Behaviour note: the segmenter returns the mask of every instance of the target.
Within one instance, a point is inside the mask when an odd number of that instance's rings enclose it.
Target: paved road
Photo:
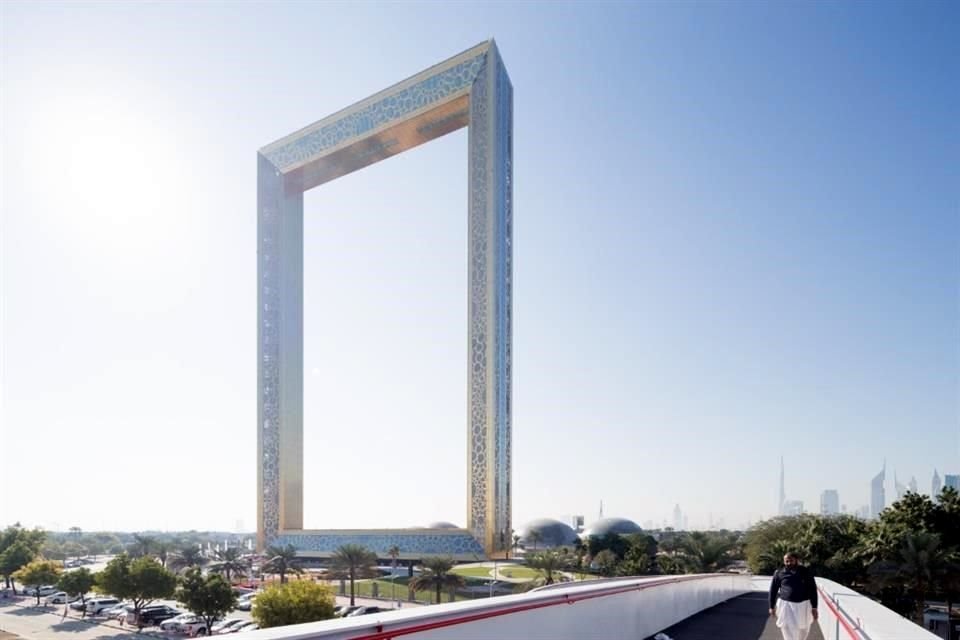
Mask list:
[[[782,640],[782,635],[769,615],[766,593],[750,593],[711,608],[681,622],[663,632],[673,640]],[[809,635],[808,640],[824,640],[816,624]]]

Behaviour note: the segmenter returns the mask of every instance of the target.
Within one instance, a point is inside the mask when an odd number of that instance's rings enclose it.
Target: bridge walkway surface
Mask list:
[[[766,594],[758,592],[744,595],[720,604],[682,621],[663,632],[673,640],[782,640],[782,635],[776,626],[775,621],[769,614]],[[818,626],[814,623],[807,640],[824,640]]]

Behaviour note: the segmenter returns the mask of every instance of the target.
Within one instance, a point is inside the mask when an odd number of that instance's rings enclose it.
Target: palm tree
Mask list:
[[[168,542],[162,542],[157,544],[156,543],[154,555],[164,568],[166,568],[168,558],[172,549],[172,545]]]
[[[436,602],[440,604],[442,587],[454,588],[463,586],[465,581],[461,576],[450,572],[454,565],[454,560],[450,557],[429,558],[423,561],[423,572],[419,575],[414,577],[409,583],[410,589],[417,590],[435,589],[436,595]]]
[[[512,536],[512,541],[511,548],[514,552],[514,555],[516,555],[517,550],[520,546],[521,536],[515,533]]]
[[[721,534],[713,534],[705,532],[693,532],[686,535],[680,545],[681,552],[690,559],[695,572],[714,572],[728,565],[732,560],[728,553],[735,547],[734,541],[728,536]]]
[[[391,558],[391,565],[392,569],[391,574],[391,583],[392,599],[396,601],[395,592],[395,572],[397,565],[397,561],[400,554],[400,548],[396,545],[392,545],[388,550],[388,554]]]
[[[200,548],[192,545],[187,545],[172,553],[166,556],[168,565],[170,569],[176,572],[192,567],[199,567],[207,563],[207,559],[203,554]]]
[[[531,529],[526,536],[526,540],[528,543],[532,543],[532,549],[535,553],[537,543],[543,541],[543,535],[539,530],[535,529]]]
[[[526,561],[529,567],[540,572],[542,578],[543,584],[548,585],[554,583],[554,573],[558,572],[567,565],[565,554],[555,551],[548,550],[529,556]]]
[[[374,574],[373,568],[377,562],[377,555],[365,547],[357,544],[346,544],[341,546],[336,550],[331,558],[334,577],[344,577],[350,580],[350,603],[352,607],[355,602],[355,582],[357,578],[369,577]]]
[[[941,547],[939,535],[921,531],[905,535],[903,547],[899,550],[898,557],[891,561],[881,561],[873,564],[869,569],[873,588],[880,589],[887,587],[903,588],[912,594],[915,606],[915,622],[922,623],[926,597],[948,581],[953,580],[960,571],[957,554],[953,549]]]
[[[276,546],[272,546],[268,547],[265,554],[268,560],[263,564],[263,570],[270,573],[275,573],[280,575],[281,584],[286,583],[286,573],[301,574],[303,571],[298,561],[295,547],[289,544],[284,547]]]
[[[233,547],[222,550],[218,550],[215,555],[216,561],[210,565],[210,571],[217,573],[225,573],[227,582],[231,584],[233,576],[241,576],[246,573],[247,565],[240,557],[240,549]]]
[[[767,549],[758,556],[758,558],[762,564],[762,571],[765,573],[772,573],[781,566],[783,557],[789,553],[798,553],[802,556],[804,555],[795,549],[796,545],[785,539],[779,539],[771,543]]]
[[[128,554],[131,558],[135,558],[149,555],[156,543],[155,538],[145,535],[133,534],[134,541],[132,542],[128,548]]]

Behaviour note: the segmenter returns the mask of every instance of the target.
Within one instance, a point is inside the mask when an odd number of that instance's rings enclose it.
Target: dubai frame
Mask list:
[[[258,546],[292,543],[302,551],[324,555],[343,542],[359,542],[382,554],[380,547],[399,543],[403,556],[441,554],[468,557],[478,549],[491,555],[511,545],[512,171],[512,86],[495,44],[491,39],[258,150]],[[468,301],[467,530],[440,531],[432,529],[362,531],[303,531],[303,192],[451,132],[468,125]]]

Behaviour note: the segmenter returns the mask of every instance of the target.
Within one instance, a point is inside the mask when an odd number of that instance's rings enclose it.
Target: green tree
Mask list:
[[[525,537],[525,543],[532,545],[532,551],[536,552],[537,544],[538,543],[543,541],[543,534],[539,530],[535,529],[530,529],[527,533]]]
[[[566,567],[567,563],[563,553],[553,550],[548,550],[532,554],[526,558],[526,565],[540,573],[542,584],[548,585],[554,583],[556,574]]]
[[[230,583],[219,574],[209,574],[205,577],[199,568],[193,567],[188,569],[181,580],[174,597],[179,602],[187,609],[203,620],[206,631],[208,635],[215,621],[223,617],[234,609],[237,603],[237,597]]]
[[[120,599],[132,601],[134,617],[138,619],[141,609],[155,599],[170,597],[176,591],[177,577],[165,568],[154,558],[146,556],[132,560],[125,554],[121,554],[110,561],[104,569],[96,574],[96,582],[99,589]]]
[[[182,547],[178,550],[169,554],[166,558],[166,563],[171,570],[178,572],[193,567],[200,567],[206,564],[208,561],[199,547],[195,545],[189,544]]]
[[[625,555],[631,544],[626,537],[615,533],[608,533],[603,536],[590,536],[586,542],[589,554],[595,558],[602,550],[609,550],[614,554],[618,561],[622,559]]]
[[[955,576],[960,573],[957,554],[953,549],[944,549],[940,543],[940,537],[936,534],[922,531],[906,535],[903,546],[894,560],[882,560],[870,566],[871,585],[876,591],[891,587],[905,590],[913,604],[914,621],[922,625],[927,596],[940,589],[949,581],[955,581]]]
[[[437,603],[441,602],[442,588],[455,588],[463,586],[465,582],[462,576],[450,572],[454,565],[453,559],[449,557],[439,557],[423,560],[423,573],[410,580],[409,585],[414,591],[421,590],[435,589]]]
[[[261,628],[266,628],[324,620],[334,618],[334,595],[329,587],[305,580],[299,580],[288,583],[270,586],[258,595],[252,607],[252,616]]]
[[[680,541],[680,552],[688,559],[688,563],[694,572],[701,573],[716,572],[733,562],[731,552],[736,546],[736,539],[728,534],[696,531],[686,534]]]
[[[128,555],[132,558],[137,558],[146,556],[151,554],[155,547],[157,541],[154,537],[145,535],[133,534],[133,541],[128,547]]]
[[[400,548],[396,545],[392,545],[387,552],[391,559],[391,569],[392,567],[391,576],[391,599],[396,600],[395,585],[395,577],[396,569],[400,552]]]
[[[65,572],[60,575],[57,585],[59,589],[72,596],[77,596],[81,599],[81,603],[85,603],[85,595],[92,589],[95,584],[95,576],[87,568],[83,567],[74,570]],[[85,607],[83,611],[85,615]]]
[[[6,587],[16,589],[11,580],[12,574],[26,565],[38,555],[46,537],[45,532],[39,529],[29,530],[24,528],[17,522],[0,532],[0,573],[5,579]]]
[[[613,576],[616,571],[618,559],[615,553],[609,549],[603,549],[593,556],[593,560],[592,565],[595,565],[598,571],[605,576]]]
[[[241,559],[239,549],[235,547],[229,547],[225,549],[216,551],[215,557],[215,561],[209,565],[209,571],[224,574],[228,583],[232,583],[232,578],[236,576],[238,577],[246,574],[247,569],[247,565],[245,561]]]
[[[289,573],[299,574],[303,572],[298,559],[296,550],[294,546],[289,544],[284,547],[276,546],[268,547],[266,551],[267,560],[263,565],[263,571],[270,573],[280,574],[281,584],[286,583],[286,574]]]
[[[26,586],[35,587],[35,594],[37,599],[36,604],[40,605],[40,596],[39,587],[43,585],[52,585],[57,583],[60,574],[62,570],[62,565],[58,562],[50,560],[40,559],[35,559],[17,571],[14,575],[16,579]]]
[[[352,544],[346,544],[337,548],[331,558],[332,578],[340,577],[349,579],[350,585],[350,603],[353,607],[355,600],[355,579],[360,578],[373,576],[373,569],[377,561],[377,555],[362,545]]]
[[[15,542],[0,554],[0,569],[6,581],[8,587],[12,587],[16,595],[16,585],[11,581],[12,575],[33,560],[36,556],[36,552],[25,542],[21,540]]]

